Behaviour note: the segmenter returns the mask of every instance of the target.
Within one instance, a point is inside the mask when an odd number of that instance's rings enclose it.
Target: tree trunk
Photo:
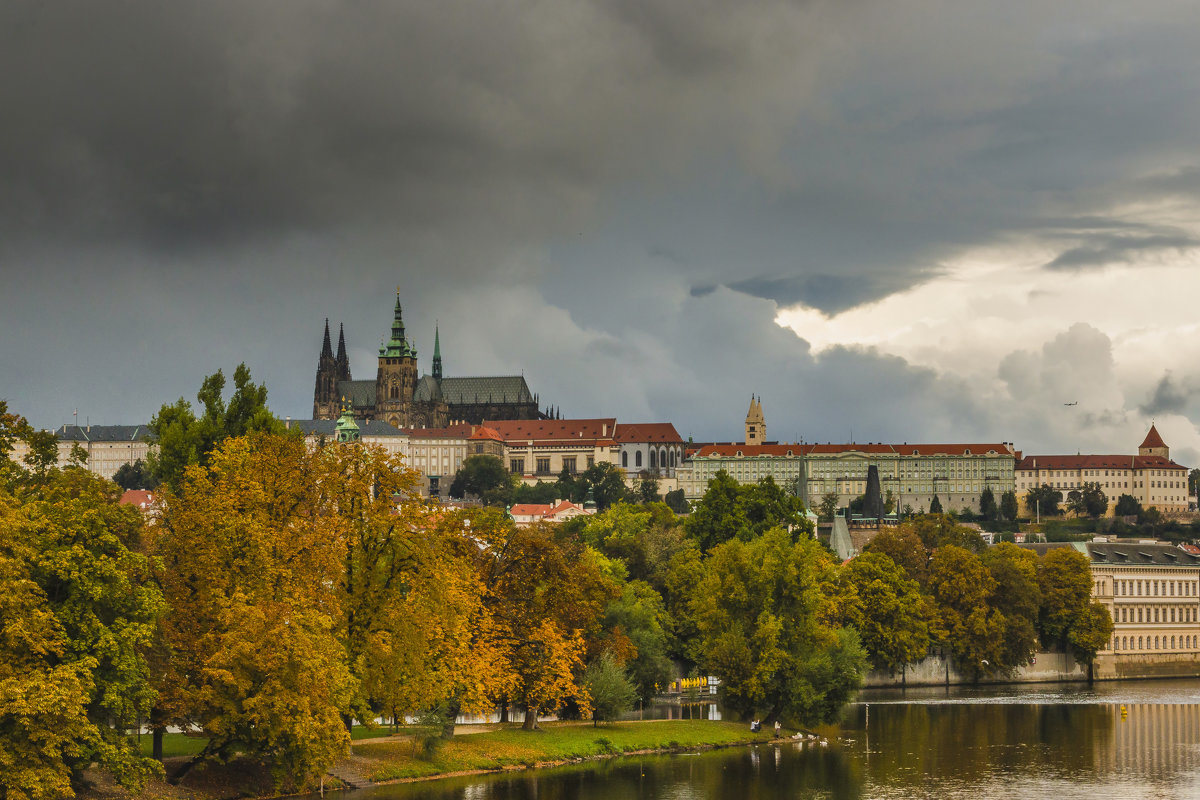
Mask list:
[[[500,699],[499,721],[501,724],[505,724],[509,722],[509,697],[505,694]]]
[[[461,708],[461,703],[459,698],[456,696],[448,700],[446,705],[445,714],[441,736],[444,740],[454,737],[456,720]]]
[[[522,727],[523,730],[534,730],[538,729],[537,721],[538,713],[538,708],[535,706],[530,706],[526,709],[524,721]]]
[[[163,759],[163,743],[165,728],[156,726],[152,730],[152,757],[161,762]]]

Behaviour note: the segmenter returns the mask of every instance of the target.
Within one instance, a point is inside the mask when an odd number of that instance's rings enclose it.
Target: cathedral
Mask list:
[[[399,428],[438,428],[461,422],[480,424],[485,420],[524,420],[548,418],[550,414],[539,411],[537,397],[530,392],[523,376],[445,378],[442,374],[439,334],[436,330],[431,374],[418,377],[417,350],[406,338],[398,292],[389,337],[380,346],[375,380],[353,380],[345,347],[344,328],[340,330],[337,354],[333,352],[327,319],[317,371],[312,418],[337,420],[342,413],[343,399],[349,404],[355,419],[384,421]]]

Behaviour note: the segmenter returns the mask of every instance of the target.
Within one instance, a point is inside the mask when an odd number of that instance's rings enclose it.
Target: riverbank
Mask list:
[[[458,735],[443,743],[431,754],[422,753],[419,746],[410,740],[374,740],[357,743],[345,764],[372,783],[421,780],[448,776],[549,766],[628,754],[699,750],[770,740],[770,733],[752,733],[745,723],[702,720],[647,720],[602,724],[558,722],[542,723],[540,731],[524,731],[516,724],[468,736]]]
[[[439,744],[432,753],[426,753],[419,740],[407,734],[386,735],[386,728],[372,738],[357,729],[351,754],[341,760],[331,769],[324,788],[360,788],[376,784],[417,781],[549,766],[627,755],[705,750],[771,740],[771,733],[751,733],[748,724],[706,720],[635,720],[594,726],[589,722],[542,722],[539,731],[524,731],[519,724],[459,725],[456,736]],[[171,785],[162,780],[152,780],[140,794],[127,793],[101,775],[90,776],[96,783],[79,795],[82,800],[231,800],[237,798],[274,796],[268,771],[259,766],[238,758],[227,765],[208,764],[192,770],[182,785]],[[167,772],[172,774],[182,766],[203,741],[173,735],[168,747]]]

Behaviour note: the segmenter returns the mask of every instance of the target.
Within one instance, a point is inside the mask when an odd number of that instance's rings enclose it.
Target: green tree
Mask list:
[[[157,488],[158,483],[143,460],[139,459],[132,464],[123,464],[116,472],[113,479],[116,484],[126,490],[138,489],[149,490]]]
[[[1088,557],[1075,549],[1063,546],[1048,550],[1038,565],[1038,581],[1041,589],[1042,601],[1039,617],[1039,628],[1043,644],[1047,646],[1065,650],[1070,646],[1070,633],[1075,626],[1086,622],[1085,613],[1091,602],[1092,577]]]
[[[783,715],[808,723],[833,720],[859,686],[867,658],[854,630],[829,624],[831,618],[844,616],[842,609],[830,609],[822,586],[834,568],[828,552],[813,539],[794,541],[788,533],[776,527],[748,542],[732,539],[715,547],[701,567],[699,578],[690,592],[689,609],[697,630],[697,648],[702,669],[721,678],[724,704],[746,716],[764,710],[768,724]]]
[[[591,698],[593,725],[603,721],[613,721],[618,719],[622,713],[631,709],[637,696],[635,687],[629,676],[612,654],[606,651],[590,664],[585,671],[583,682]]]
[[[667,654],[667,635],[664,627],[666,612],[661,595],[650,586],[642,581],[630,581],[623,586],[621,595],[610,602],[605,611],[604,624],[614,635],[627,639],[633,650],[624,664],[639,696],[646,703],[655,695],[658,687],[665,686],[669,680],[672,666]],[[599,709],[599,701],[593,693],[593,702]]]
[[[571,499],[576,502],[584,502],[590,492],[598,510],[603,511],[615,503],[624,501],[630,498],[630,494],[625,484],[623,474],[615,465],[607,462],[599,462],[586,470],[573,482]]]
[[[818,509],[819,519],[824,522],[831,522],[836,511],[839,497],[836,492],[827,492],[822,497]]]
[[[1083,497],[1082,492],[1076,489],[1072,489],[1066,493],[1066,509],[1070,512],[1078,517],[1086,515],[1086,506],[1083,501]]]
[[[487,505],[505,506],[511,503],[517,479],[507,471],[500,458],[489,454],[474,454],[465,458],[450,487],[450,495],[459,499],[469,495],[480,498]]]
[[[845,568],[846,578],[855,589],[855,599],[848,610],[847,621],[857,630],[873,667],[894,673],[908,664],[924,658],[930,645],[929,610],[916,581],[907,577],[904,570],[885,554],[877,552],[865,552],[852,560]]]
[[[659,482],[657,478],[647,471],[643,471],[640,476],[637,492],[638,499],[643,503],[650,503],[657,502],[661,499],[659,495]]]
[[[1070,649],[1078,661],[1091,665],[1100,649],[1106,646],[1112,636],[1114,624],[1109,611],[1101,602],[1090,602],[1074,619],[1067,636]]]
[[[1005,623],[988,602],[997,584],[976,554],[955,545],[948,545],[938,549],[931,562],[929,584],[931,596],[937,611],[938,626],[960,672],[975,680],[1001,662]]]
[[[264,385],[253,383],[248,368],[240,363],[234,372],[234,390],[228,402],[224,402],[225,377],[220,370],[204,379],[196,397],[203,412],[198,418],[194,413],[191,404],[182,398],[172,404],[162,406],[148,426],[158,445],[148,455],[148,465],[154,479],[174,490],[180,489],[186,467],[194,464],[205,465],[214,449],[226,438],[241,436],[251,432],[283,433],[285,427],[266,407],[267,390]]]
[[[1008,490],[1002,493],[1000,503],[1000,517],[1005,520],[1012,521],[1016,520],[1018,513],[1018,501],[1014,490]]]
[[[941,514],[943,510],[942,504],[938,496],[935,494],[932,499],[930,504],[929,511],[930,514]]]
[[[95,762],[127,787],[136,788],[159,767],[143,757],[128,734],[149,710],[154,696],[143,654],[153,638],[156,620],[163,609],[163,598],[150,579],[150,564],[141,552],[143,523],[138,511],[118,503],[118,487],[83,469],[36,464],[30,472],[11,464],[5,469],[9,483],[0,494],[0,797],[72,797],[85,768]],[[19,435],[29,430],[15,422]]]
[[[980,496],[980,516],[986,520],[995,520],[999,513],[999,508],[996,501],[993,490],[989,487],[985,487]]]
[[[1099,482],[1085,482],[1081,488],[1081,505],[1083,513],[1093,518],[1100,517],[1106,513],[1108,505],[1108,499]]]
[[[1117,500],[1114,513],[1116,517],[1137,516],[1142,512],[1142,507],[1140,502],[1133,496],[1126,493],[1119,496]]]
[[[773,528],[779,527],[790,530],[796,535],[811,535],[811,526],[804,514],[803,503],[785,491],[768,476],[753,484],[743,486],[722,469],[710,482],[705,495],[684,524],[689,535],[706,551],[731,538],[752,539]]]
[[[1037,572],[1037,557],[1033,552],[1009,543],[1002,543],[981,553],[982,562],[995,582],[995,587],[989,599],[990,605],[999,612],[1002,625],[1002,646],[994,665],[999,669],[1013,669],[1031,663],[1038,646],[1038,623],[1041,600],[1041,594]]]
[[[1059,512],[1059,505],[1063,499],[1062,493],[1047,484],[1042,484],[1041,486],[1032,488],[1026,493],[1025,502],[1029,516],[1057,516]]]
[[[690,506],[686,499],[685,493],[683,489],[678,489],[667,492],[663,500],[670,509],[677,514],[686,514],[690,512]]]

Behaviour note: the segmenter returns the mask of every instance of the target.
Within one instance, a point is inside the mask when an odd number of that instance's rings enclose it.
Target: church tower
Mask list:
[[[406,340],[398,290],[391,329],[391,338],[381,345],[379,352],[376,386],[375,418],[399,427],[409,426],[408,414],[415,390],[418,376],[417,367],[417,351]]]
[[[328,318],[325,323],[323,346],[319,356],[314,396],[313,419],[332,418],[340,408],[337,395],[338,365],[332,350],[330,339]]]
[[[753,396],[745,422],[745,445],[756,445],[763,444],[766,439],[766,427],[760,399]]]
[[[435,341],[434,352],[432,362],[432,377],[438,380],[442,380],[442,361],[440,351],[440,340],[438,327],[435,323]]]

